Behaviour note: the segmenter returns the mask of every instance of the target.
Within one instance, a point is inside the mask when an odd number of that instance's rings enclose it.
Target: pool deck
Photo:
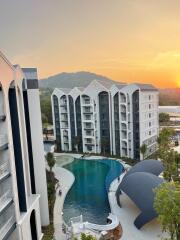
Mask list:
[[[147,224],[140,230],[135,227],[133,223],[135,219],[140,212],[134,203],[129,199],[127,195],[122,194],[121,198],[122,208],[119,207],[116,200],[115,192],[117,188],[119,183],[117,179],[112,182],[108,196],[112,214],[114,214],[118,217],[122,226],[123,231],[122,240],[160,240],[162,236],[161,228],[159,224],[156,219]],[[59,181],[62,192],[61,196],[58,195],[58,188],[56,194],[56,199],[54,209],[54,224],[55,232],[54,236],[56,240],[66,240],[66,235],[62,231],[62,222],[63,224],[62,214],[64,201],[67,193],[74,181],[74,177],[72,173],[65,169],[61,167],[56,166],[53,169],[56,177]],[[74,157],[78,158],[82,155],[76,154],[66,154],[62,153],[64,154],[59,154],[54,156],[68,155]],[[104,157],[100,157],[93,156],[87,159],[100,159]],[[128,168],[128,165],[125,164],[125,167]]]

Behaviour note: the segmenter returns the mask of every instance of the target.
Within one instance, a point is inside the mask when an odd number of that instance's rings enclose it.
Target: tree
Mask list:
[[[47,89],[48,90],[42,91],[40,93],[40,101],[41,107],[42,121],[43,125],[45,123],[52,124],[52,116],[51,99],[51,91]]]
[[[143,160],[144,160],[146,152],[147,152],[147,146],[148,145],[144,144],[140,147],[140,151],[143,156]]]
[[[54,158],[54,157],[53,153],[49,152],[48,152],[46,156],[46,158],[48,165],[50,169],[50,172],[52,172],[52,168],[53,168],[56,162]]]
[[[165,113],[159,113],[159,122],[162,123],[166,123],[170,121],[170,117],[169,114]]]
[[[77,152],[79,152],[79,146],[81,143],[81,138],[79,136],[75,136],[73,140],[73,143],[76,148]]]
[[[103,137],[102,136],[101,145],[102,151],[104,156],[105,155],[107,147],[109,146],[109,142],[107,138]]]
[[[168,150],[170,151],[167,151],[165,156],[164,156],[162,161],[164,166],[163,176],[165,180],[169,182],[177,177],[178,175],[177,167],[176,162],[176,157],[178,153],[173,150]]]
[[[170,181],[178,177],[178,164],[177,164],[179,156],[178,153],[171,149],[171,139],[174,134],[174,130],[170,128],[163,128],[159,135],[158,142],[158,156],[161,160],[164,166],[164,170],[163,175],[165,179],[165,180]]]
[[[53,212],[55,197],[56,192],[54,183],[52,182],[48,182],[47,188],[48,190],[48,200],[49,206],[50,218],[52,221],[51,217],[52,218],[51,216],[53,216]]]
[[[87,235],[84,233],[82,233],[81,236],[81,240],[96,240],[96,238],[91,235]]]
[[[180,238],[180,214],[179,216],[180,210],[180,184],[178,183],[170,182],[172,183],[164,183],[155,189],[155,191],[154,208],[158,214],[158,218],[162,226],[164,232],[168,232],[170,236],[171,237],[167,239],[175,240],[179,240]]]
[[[171,139],[175,133],[174,129],[170,128],[164,128],[160,131],[159,135],[158,140],[159,149],[164,151],[165,149],[166,151],[169,150],[171,147]]]

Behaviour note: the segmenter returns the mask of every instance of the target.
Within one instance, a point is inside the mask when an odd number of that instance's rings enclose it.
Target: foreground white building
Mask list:
[[[0,239],[4,240],[6,239],[21,240],[42,239],[41,225],[49,225],[49,220],[47,191],[45,166],[41,128],[42,130],[41,121],[39,95],[37,75],[37,70],[33,68],[21,69],[18,65],[14,66],[8,61],[4,55],[0,52]]]
[[[156,149],[159,125],[158,116],[158,90],[151,85],[147,84],[113,84],[96,80],[94,80],[85,88],[61,89],[56,89],[53,91],[51,100],[52,102],[54,129],[58,151],[73,151],[77,149],[82,152],[99,153],[109,153],[109,154],[138,159],[142,159],[142,155],[140,153],[140,147],[145,143],[147,147],[146,157],[147,156],[151,155]]]

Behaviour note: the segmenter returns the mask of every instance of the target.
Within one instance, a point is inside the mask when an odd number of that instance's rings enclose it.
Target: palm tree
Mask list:
[[[144,160],[146,152],[147,152],[147,146],[148,145],[144,144],[140,147],[140,151],[143,156],[143,160]]]
[[[46,156],[46,158],[49,168],[50,168],[50,172],[52,172],[52,168],[53,168],[56,162],[53,154],[54,153],[48,152]]]

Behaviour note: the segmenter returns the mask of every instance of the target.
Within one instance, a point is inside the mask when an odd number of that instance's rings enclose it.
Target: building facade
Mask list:
[[[144,157],[150,156],[156,149],[159,125],[158,116],[158,90],[151,85],[145,84],[115,84],[94,80],[85,88],[61,89],[55,89],[52,94],[51,100],[52,102],[54,130],[58,151],[73,151],[77,150],[86,153],[98,153],[115,155],[123,157],[133,158],[138,160],[144,158],[140,152],[140,147],[144,144],[148,147]]]
[[[42,239],[41,225],[49,225],[48,203],[44,154],[43,148],[42,133],[39,96],[37,70],[33,68],[28,68],[22,69],[17,65],[13,66],[0,51],[0,239],[21,240]]]

